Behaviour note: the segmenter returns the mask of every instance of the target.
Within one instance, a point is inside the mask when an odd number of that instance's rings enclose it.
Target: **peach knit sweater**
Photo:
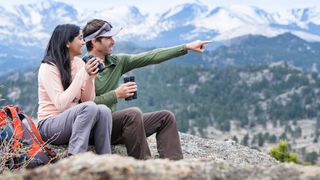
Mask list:
[[[64,90],[62,85],[60,73],[56,66],[44,63],[41,64],[38,75],[38,98],[39,96],[38,121],[43,120],[51,116],[57,115],[63,112],[67,109],[78,104],[79,100],[83,102],[88,101],[93,101],[95,97],[94,81],[94,77],[89,76],[85,69],[85,63],[81,59],[76,57],[71,62],[71,68],[72,82],[68,88]]]

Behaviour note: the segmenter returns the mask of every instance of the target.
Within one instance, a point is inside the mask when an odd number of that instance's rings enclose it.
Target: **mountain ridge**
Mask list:
[[[17,38],[27,45],[37,44],[41,47],[48,39],[53,29],[57,24],[66,23],[74,23],[83,26],[85,22],[95,17],[105,19],[125,27],[122,33],[118,36],[121,40],[141,42],[149,46],[165,46],[185,42],[189,40],[200,39],[212,39],[217,41],[230,39],[236,37],[248,34],[253,34],[262,35],[270,37],[286,32],[290,32],[304,39],[320,41],[320,33],[319,10],[314,8],[294,9],[283,12],[276,12],[270,13],[258,7],[233,5],[229,7],[216,7],[210,8],[206,5],[198,2],[181,4],[171,8],[159,15],[153,14],[142,14],[138,8],[134,6],[120,6],[114,7],[110,6],[100,7],[104,10],[83,11],[77,10],[71,5],[64,3],[52,0],[48,1],[41,1],[37,4],[17,5],[12,12],[0,6],[2,10],[1,15],[3,23],[0,27],[0,39],[12,41],[13,36]],[[176,37],[174,42],[165,42],[171,37]],[[158,37],[165,38],[161,42]],[[16,36],[18,32],[21,36]]]

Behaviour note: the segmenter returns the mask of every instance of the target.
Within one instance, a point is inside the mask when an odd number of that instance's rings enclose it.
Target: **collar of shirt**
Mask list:
[[[107,63],[105,63],[106,68],[107,67],[115,65],[117,65],[118,62],[116,60],[113,56],[107,55],[105,58]]]

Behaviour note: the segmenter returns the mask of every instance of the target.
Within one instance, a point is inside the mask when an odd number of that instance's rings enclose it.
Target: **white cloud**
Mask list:
[[[177,5],[186,3],[190,2],[203,3],[207,5],[211,8],[217,6],[229,7],[233,5],[247,5],[259,7],[267,10],[271,12],[279,11],[294,8],[315,7],[320,8],[319,0],[309,0],[305,1],[299,0],[226,0],[228,1],[220,0],[151,0],[116,0],[118,1],[106,0],[103,1],[99,0],[92,0],[88,1],[80,0],[57,0],[60,2],[64,2],[72,5],[76,8],[82,11],[85,10],[100,10],[113,7],[120,6],[124,6],[128,5],[131,6],[135,6],[139,8],[143,14],[149,13],[152,14],[157,13],[161,13]],[[0,0],[0,6],[3,6],[7,8],[12,8],[13,5],[21,4],[38,3],[43,0],[9,0]]]

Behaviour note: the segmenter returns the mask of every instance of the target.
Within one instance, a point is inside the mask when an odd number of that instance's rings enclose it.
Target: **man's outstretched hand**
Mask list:
[[[203,53],[205,50],[205,45],[210,44],[208,43],[212,43],[212,41],[196,41],[186,44],[186,48],[189,50],[191,50],[197,52]]]

